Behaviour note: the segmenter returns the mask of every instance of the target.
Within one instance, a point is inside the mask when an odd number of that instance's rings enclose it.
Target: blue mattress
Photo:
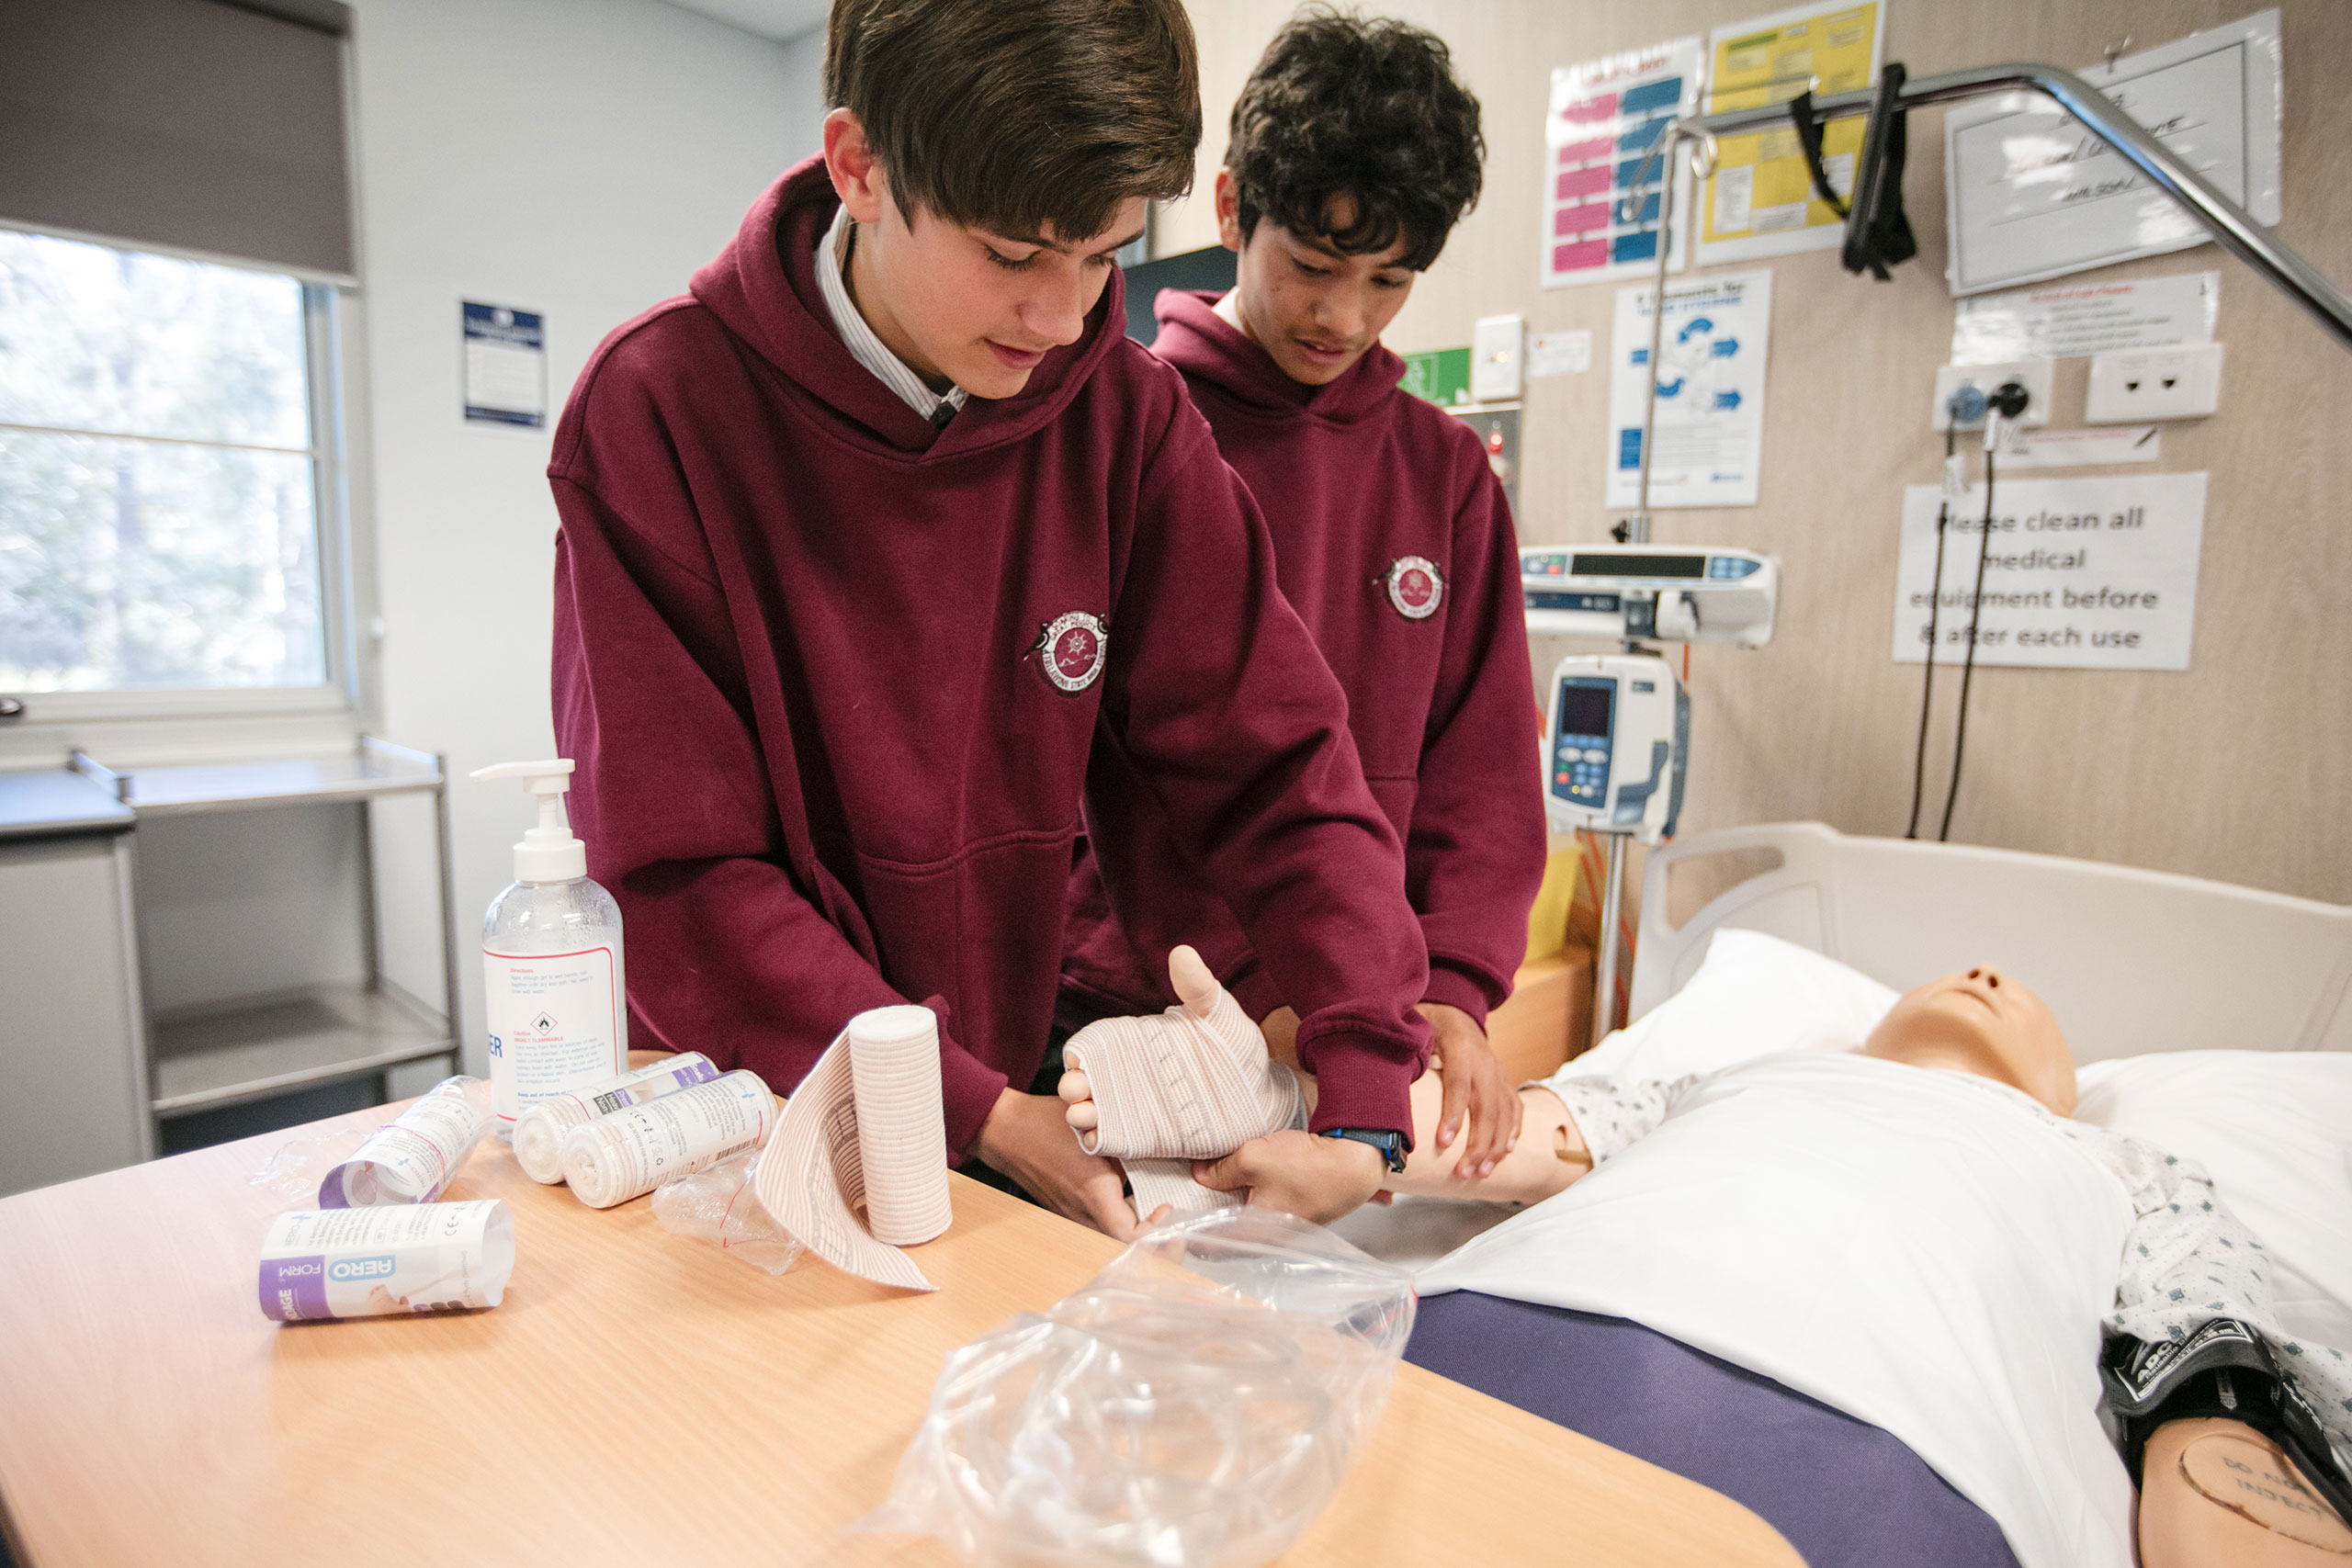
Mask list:
[[[1423,1299],[1406,1359],[1703,1484],[1742,1504],[1774,1526],[1813,1568],[2018,1568],[1997,1526],[1890,1433],[1627,1320],[1461,1292]],[[1562,1518],[1562,1546],[1573,1555],[1575,1520]]]

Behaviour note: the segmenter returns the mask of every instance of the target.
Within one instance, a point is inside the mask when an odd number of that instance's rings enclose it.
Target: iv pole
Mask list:
[[[2047,65],[2014,62],[1910,79],[1901,85],[1894,107],[1902,110],[2012,91],[2040,92],[2092,131],[2199,221],[2220,245],[2302,307],[2341,345],[2352,351],[2352,300],[2305,259],[2176,156],[2160,140],[2125,114],[2095,85],[2071,72]],[[1699,141],[1709,163],[1718,135],[1772,129],[1790,118],[1784,101],[1675,119],[1660,133],[1657,153],[1669,171],[1660,191],[1657,255],[1636,509],[1626,520],[1627,542],[1646,542],[1649,536],[1649,489],[1673,201],[1672,161],[1679,142]],[[1613,1021],[1626,834],[1608,834],[1591,1036],[1597,1045]],[[1878,95],[1873,87],[1814,98],[1816,121],[1870,113]],[[1704,177],[1694,158],[1693,183]],[[1624,651],[1639,651],[1629,638]]]

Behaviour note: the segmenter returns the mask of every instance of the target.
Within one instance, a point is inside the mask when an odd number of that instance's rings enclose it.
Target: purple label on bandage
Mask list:
[[[259,1302],[266,1316],[283,1322],[325,1319],[330,1316],[325,1295],[326,1260],[322,1255],[266,1259],[262,1261],[259,1278]]]

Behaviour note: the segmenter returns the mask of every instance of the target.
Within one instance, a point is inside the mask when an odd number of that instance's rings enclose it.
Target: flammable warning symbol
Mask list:
[[[548,1013],[543,1011],[532,1020],[532,1027],[540,1033],[548,1033],[553,1032],[556,1026],[556,1021]]]

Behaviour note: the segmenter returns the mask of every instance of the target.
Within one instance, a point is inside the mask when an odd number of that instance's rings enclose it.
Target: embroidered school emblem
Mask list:
[[[1387,571],[1385,581],[1388,600],[1398,614],[1410,620],[1423,620],[1433,615],[1441,605],[1445,585],[1438,567],[1425,558],[1410,555],[1398,558]]]
[[[1039,667],[1047,680],[1061,692],[1075,695],[1096,682],[1107,660],[1107,628],[1102,619],[1084,611],[1071,611],[1042,626],[1039,638],[1031,650],[1038,656]]]

